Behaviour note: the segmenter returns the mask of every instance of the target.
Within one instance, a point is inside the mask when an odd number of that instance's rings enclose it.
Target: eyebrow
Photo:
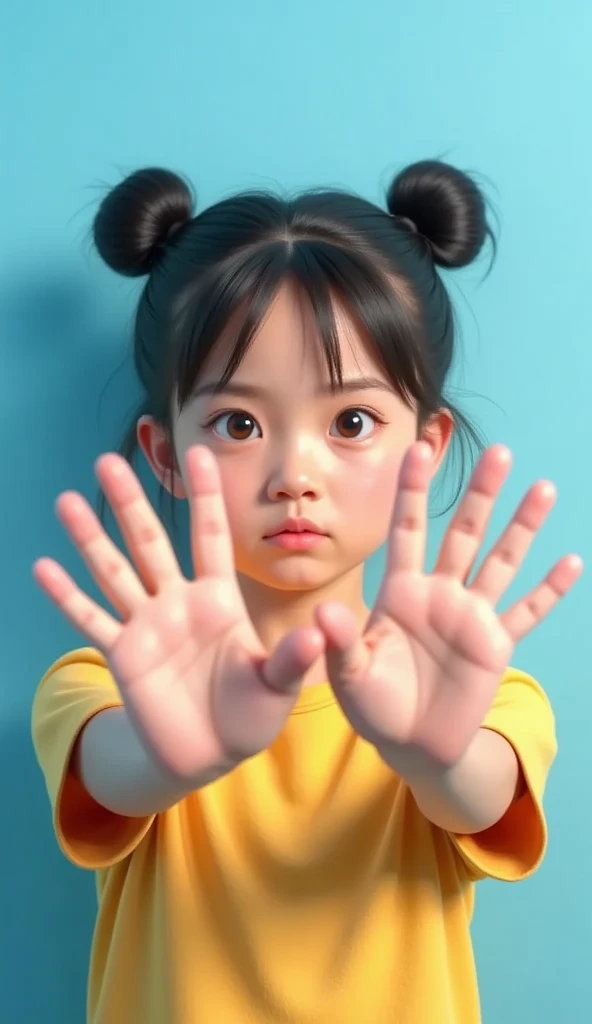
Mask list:
[[[273,393],[263,386],[246,382],[242,383],[230,381],[223,385],[215,383],[201,385],[194,390],[194,397],[198,398],[207,395],[231,395],[256,399],[264,398]],[[371,377],[359,377],[344,380],[341,385],[326,384],[317,389],[317,395],[332,395],[365,390],[379,390],[394,394],[395,390],[391,385],[379,378]]]

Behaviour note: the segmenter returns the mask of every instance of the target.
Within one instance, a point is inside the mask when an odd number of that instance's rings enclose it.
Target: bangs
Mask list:
[[[205,363],[236,314],[240,316],[230,354],[218,384],[221,391],[238,369],[265,318],[282,283],[294,281],[312,309],[331,384],[337,392],[342,384],[342,368],[339,337],[335,313],[337,307],[342,309],[374,351],[377,359],[400,396],[408,404],[428,409],[433,401],[430,366],[427,356],[427,343],[418,305],[403,274],[389,274],[378,256],[342,247],[322,238],[307,237],[296,239],[278,238],[236,251],[229,257],[209,268],[187,292],[173,319],[173,340],[169,370],[170,393],[176,392],[179,410],[188,401],[196,387]]]

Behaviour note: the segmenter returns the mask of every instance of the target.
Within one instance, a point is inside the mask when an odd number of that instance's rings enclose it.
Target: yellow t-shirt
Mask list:
[[[543,857],[547,837],[541,801],[548,770],[556,752],[553,711],[534,679],[517,670],[507,671],[484,725],[506,736],[517,752],[528,787],[495,827],[472,837],[453,837],[429,823],[420,813],[407,786],[348,725],[327,684],[304,689],[283,730],[270,748],[154,819],[121,818],[99,807],[68,771],[70,755],[80,729],[97,711],[122,704],[116,685],[100,653],[86,647],[59,659],[42,680],[33,709],[33,737],[54,811],[54,826],[61,849],[74,864],[97,872],[99,906],[90,967],[88,1024],[404,1024],[479,1024],[480,1013],[469,925],[473,908],[473,882],[484,876],[518,881],[534,871]]]

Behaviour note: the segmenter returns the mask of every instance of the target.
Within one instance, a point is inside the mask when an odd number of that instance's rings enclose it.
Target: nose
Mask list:
[[[321,495],[321,478],[319,460],[314,457],[312,446],[303,441],[299,441],[289,446],[284,446],[275,453],[273,465],[269,475],[267,491],[268,497],[272,501],[287,500],[296,501],[303,498],[310,500],[318,500]]]

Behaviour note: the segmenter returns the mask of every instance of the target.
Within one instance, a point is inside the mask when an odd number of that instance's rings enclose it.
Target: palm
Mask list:
[[[382,741],[428,748],[433,755],[448,761],[459,748],[459,738],[478,728],[494,695],[500,676],[510,657],[512,641],[486,603],[453,580],[442,577],[403,573],[391,577],[385,584],[380,618],[364,636],[371,656],[363,683],[363,720],[355,724],[361,734],[370,727],[370,736],[380,745]],[[449,720],[448,729],[442,730],[442,714]]]
[[[343,709],[357,731],[380,748],[391,745],[412,748],[444,763],[454,763],[463,753],[485,717],[517,639],[526,634],[572,584],[580,569],[575,559],[562,559],[534,592],[499,616],[494,606],[511,581],[535,533],[553,503],[553,491],[546,485],[536,485],[522,502],[515,517],[482,566],[470,587],[466,582],[496,496],[508,467],[497,449],[490,449],[478,466],[471,485],[444,540],[434,573],[424,573],[425,513],[428,479],[425,456],[412,449],[402,472],[402,480],[394,511],[385,578],[364,634],[357,638],[351,616],[341,605],[319,608],[319,621],[329,640],[328,662],[331,679]]]
[[[230,582],[209,580],[180,581],[147,602],[121,633],[109,655],[109,661],[141,733],[160,760],[183,776],[196,772],[196,757],[208,764],[216,764],[225,758],[239,760],[254,753],[273,738],[277,723],[269,708],[269,692],[264,686],[257,662],[264,660],[265,654],[244,611],[238,588]]]
[[[197,578],[188,581],[181,573],[168,540],[130,467],[109,455],[102,469],[103,483],[135,563],[135,570],[108,538],[81,497],[62,495],[60,516],[104,593],[121,615],[120,622],[89,599],[57,563],[42,559],[36,566],[36,578],[68,618],[105,654],[130,716],[147,749],[162,766],[187,781],[200,776],[211,767],[235,763],[265,748],[280,730],[297,695],[303,674],[323,649],[323,637],[316,628],[292,630],[270,655],[259,641],[245,607],[235,576],[231,542],[216,467],[210,454],[201,450],[188,455],[188,469],[194,490],[191,497],[193,555]]]

